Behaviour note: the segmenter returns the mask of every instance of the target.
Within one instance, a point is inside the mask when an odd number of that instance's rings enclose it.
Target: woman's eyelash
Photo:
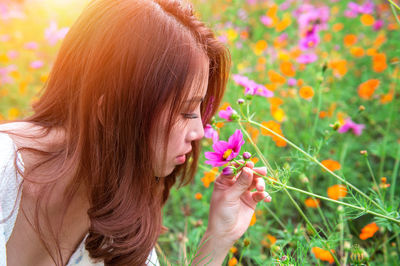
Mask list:
[[[197,114],[186,113],[182,113],[183,117],[189,119],[195,119],[199,117]]]

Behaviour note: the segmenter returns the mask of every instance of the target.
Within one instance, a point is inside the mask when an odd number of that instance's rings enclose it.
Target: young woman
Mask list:
[[[0,130],[0,265],[131,265],[158,264],[154,248],[162,227],[162,208],[168,197],[171,186],[177,181],[181,184],[187,184],[193,179],[199,155],[199,141],[204,135],[203,127],[217,111],[226,86],[230,64],[229,53],[208,28],[195,17],[190,6],[171,0],[94,0],[87,7],[70,30],[61,47],[41,97],[33,106],[33,115],[20,121],[2,124]],[[249,164],[236,176],[220,175],[215,182],[207,228],[194,261],[194,265],[221,265],[230,247],[247,229],[257,202],[270,199],[264,188],[266,184],[252,172],[266,174],[265,168],[255,169]]]

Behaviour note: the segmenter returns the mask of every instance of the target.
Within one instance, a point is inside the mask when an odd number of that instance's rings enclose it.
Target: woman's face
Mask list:
[[[204,135],[204,129],[200,109],[201,103],[206,95],[208,84],[208,72],[209,68],[208,61],[205,62],[200,67],[205,69],[199,69],[192,86],[190,89],[188,97],[184,103],[184,106],[172,127],[168,140],[165,161],[163,157],[164,153],[164,138],[167,129],[166,126],[167,120],[166,118],[167,112],[164,112],[160,121],[156,126],[156,134],[160,137],[157,137],[154,143],[155,160],[153,169],[156,177],[164,177],[172,173],[172,172],[176,166],[185,163],[186,156],[192,149],[192,141],[200,140]]]

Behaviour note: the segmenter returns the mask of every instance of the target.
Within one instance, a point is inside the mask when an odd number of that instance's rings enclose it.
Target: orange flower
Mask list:
[[[321,248],[317,247],[313,247],[312,250],[313,253],[316,258],[322,260],[322,261],[326,261],[330,263],[334,263],[334,259],[330,252]],[[331,252],[334,253],[334,251],[335,250],[331,249]]]
[[[256,157],[252,157],[250,160],[255,164],[260,160]]]
[[[233,254],[234,254],[238,251],[236,247],[234,246],[230,248],[230,252]]]
[[[247,131],[248,131],[250,135],[252,140],[256,143],[257,143],[259,134],[260,133],[258,129],[250,126],[248,128],[247,126]]]
[[[360,84],[358,88],[358,95],[363,99],[370,99],[376,89],[380,83],[381,82],[377,79],[370,79]]]
[[[331,171],[339,170],[341,167],[340,163],[334,160],[328,159],[326,160],[324,160],[320,163],[323,165]]]
[[[390,89],[390,91],[386,94],[381,95],[380,102],[382,104],[386,104],[392,101],[394,96],[394,89]]]
[[[332,69],[335,76],[342,77],[347,73],[347,61],[343,59],[344,60],[336,60],[329,62],[328,66]]]
[[[359,236],[360,239],[365,240],[373,236],[379,229],[375,222],[373,222],[363,227]]]
[[[269,234],[267,235],[265,241],[264,238],[261,242],[262,245],[268,248],[269,248],[274,244],[275,244],[277,240],[276,237],[273,236]]]
[[[287,61],[285,61],[280,64],[280,69],[283,74],[287,76],[291,77],[295,76],[295,71],[292,63]]]
[[[302,88],[301,86],[299,93],[300,97],[302,97],[302,98],[307,100],[311,100],[314,95],[314,91],[313,91],[312,87],[308,86],[303,86]]]
[[[374,42],[374,45],[372,45],[376,48],[378,48],[386,41],[386,37],[385,34],[379,34],[376,38]]]
[[[251,219],[250,224],[249,226],[253,226],[256,222],[256,215],[254,212],[253,215]]]
[[[204,187],[208,188],[210,184],[210,183],[214,181],[218,172],[218,168],[217,167],[213,167],[211,171],[207,172],[205,172],[205,174],[203,178],[201,178],[201,180],[203,183]]]
[[[336,184],[338,185],[334,185],[328,188],[327,193],[329,198],[336,200],[337,200],[346,196],[347,194],[347,188],[343,185],[342,185]]]
[[[320,201],[319,199],[307,198],[305,201],[305,205],[308,207],[312,208],[316,208],[320,205]]]
[[[335,32],[337,32],[343,29],[344,25],[341,23],[337,23],[333,25],[332,30]]]
[[[281,105],[282,103],[283,105],[283,100],[281,98],[277,97],[270,97],[272,98],[268,98],[269,103],[270,101],[271,106],[275,106],[277,107]]]
[[[362,24],[366,26],[370,26],[374,24],[375,20],[373,16],[369,14],[363,14],[360,19]]]
[[[198,193],[195,194],[195,199],[200,200],[202,199],[202,194],[198,192]]]
[[[271,133],[265,129],[263,128],[261,128],[261,133],[266,136],[271,136],[272,138],[272,139],[278,147],[283,147],[287,145],[286,141]],[[283,136],[280,124],[272,120],[271,120],[267,122],[262,122],[262,125],[267,128],[282,136]]]
[[[216,125],[217,128],[222,128],[224,125],[224,123],[222,122],[217,122]]]
[[[386,57],[387,56],[383,53],[378,53],[374,55],[372,59],[373,59],[373,70],[378,73],[382,72],[383,71],[387,68]]]
[[[330,42],[332,39],[332,34],[328,33],[325,33],[324,37],[323,35],[323,40],[326,42]]]
[[[349,46],[353,45],[357,42],[357,38],[356,35],[352,34],[347,34],[344,38],[344,44],[345,46]]]
[[[276,31],[279,32],[283,31],[284,30],[289,26],[290,26],[291,22],[292,22],[290,16],[284,16],[282,20],[276,25]]]
[[[233,266],[238,264],[238,262],[236,258],[234,257],[232,257],[228,262],[228,266]]]
[[[269,70],[268,73],[269,78],[271,82],[279,84],[284,84],[286,81],[285,77],[284,77],[280,74],[277,72],[273,70]]]
[[[363,48],[359,47],[353,47],[350,49],[350,53],[355,57],[359,57],[357,58],[364,56],[365,53]]]

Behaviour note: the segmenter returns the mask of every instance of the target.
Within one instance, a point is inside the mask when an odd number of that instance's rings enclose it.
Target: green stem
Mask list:
[[[284,191],[292,202],[300,214],[306,222],[310,227],[315,235],[324,243],[326,242],[324,241],[323,241],[321,237],[312,224],[296,202],[288,191],[284,188]],[[325,247],[333,257],[338,266],[339,265],[340,265],[339,261],[334,253],[330,251],[329,247]]]
[[[390,201],[392,206],[394,206],[394,198],[396,186],[396,181],[399,168],[400,160],[400,144],[398,144],[398,148],[396,158],[395,164],[391,179],[390,197]]]
[[[356,206],[355,205],[339,201],[329,198],[316,194],[293,187],[286,184],[284,184],[272,178],[265,176],[263,176],[255,172],[253,173],[257,175],[264,178],[264,179],[277,184],[278,186],[282,188],[286,188],[295,191],[308,195],[321,199],[328,201],[345,206],[359,210],[372,215],[387,219],[397,223],[400,224],[400,220],[394,219],[396,218],[391,217],[378,213],[374,212],[362,207]]]
[[[318,203],[317,205],[317,209],[322,219],[324,224],[329,232],[331,231],[331,227],[322,211]],[[308,182],[307,184],[307,188],[310,193],[312,190]],[[316,198],[312,197],[313,200],[316,200],[314,199]]]
[[[257,126],[266,130],[272,134],[280,138],[285,141],[294,148],[305,155],[307,157],[336,178],[341,181],[354,190],[370,201],[377,207],[384,212],[386,212],[382,207],[370,198],[356,187],[333,172],[326,167],[322,164],[315,158],[284,137],[278,134],[272,130],[264,126],[263,125],[251,120],[248,120],[250,124],[252,124],[257,125]],[[240,121],[239,124],[240,126]]]
[[[377,191],[380,198],[383,204],[383,198],[380,192],[380,189],[376,181],[376,180],[375,176],[371,167],[367,156],[365,156],[366,163],[373,180],[374,184],[377,188]]]
[[[317,89],[318,94],[317,109],[315,116],[313,127],[312,134],[312,138],[310,139],[314,139],[317,126],[319,118],[320,109],[321,109],[322,96],[322,92],[321,87],[322,82],[321,80],[318,84]]]
[[[267,205],[263,205],[272,216],[278,223],[283,229],[286,229],[285,225],[283,223],[279,218]]]
[[[247,131],[243,126],[239,120],[238,122],[239,126],[244,133],[248,139],[249,141],[255,149],[257,153],[257,154],[262,155],[262,153],[258,147],[253,141],[251,137]],[[263,164],[267,167],[269,173],[270,172],[274,172],[274,171],[268,162],[265,158],[264,156],[260,156],[260,158]]]
[[[389,3],[393,6],[400,10],[400,7],[395,3],[391,0],[388,0]]]

